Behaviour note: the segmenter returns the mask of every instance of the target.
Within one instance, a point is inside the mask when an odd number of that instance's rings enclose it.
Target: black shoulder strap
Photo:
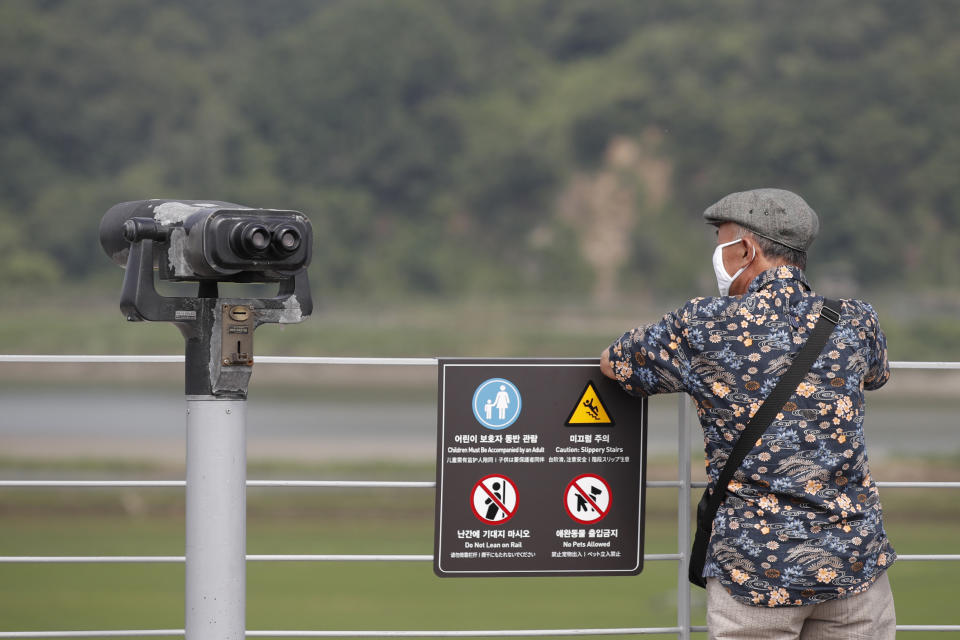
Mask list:
[[[756,441],[766,430],[776,415],[795,391],[821,353],[829,337],[840,318],[841,304],[836,301],[824,299],[819,319],[804,345],[794,358],[789,369],[785,372],[741,434],[733,450],[725,463],[715,486],[714,494],[710,495],[706,491],[698,509],[696,538],[691,556],[689,578],[694,584],[705,586],[702,573],[713,520],[726,495],[727,486],[745,457],[756,445]]]

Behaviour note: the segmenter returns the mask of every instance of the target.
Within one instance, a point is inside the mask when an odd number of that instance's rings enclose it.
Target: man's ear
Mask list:
[[[749,261],[753,259],[754,256],[761,256],[763,255],[753,236],[749,234],[742,236],[742,241],[739,246],[742,247],[743,252],[742,257],[745,261]]]

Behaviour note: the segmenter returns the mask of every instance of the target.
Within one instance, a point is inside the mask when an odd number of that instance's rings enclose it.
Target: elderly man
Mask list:
[[[894,605],[886,571],[896,557],[884,529],[876,484],[870,475],[864,440],[864,389],[879,389],[889,377],[885,339],[872,306],[856,299],[839,302],[839,321],[816,360],[745,457],[735,472],[712,523],[703,572],[708,592],[707,616],[711,638],[873,638],[895,637]],[[813,292],[804,274],[807,250],[820,228],[816,214],[797,194],[777,189],[758,189],[726,196],[703,212],[706,221],[716,227],[717,241],[713,261],[721,296],[694,299],[658,322],[626,332],[602,354],[602,370],[633,395],[686,391],[694,398],[704,434],[709,493],[713,494],[723,467],[740,435],[813,331],[825,299]]]

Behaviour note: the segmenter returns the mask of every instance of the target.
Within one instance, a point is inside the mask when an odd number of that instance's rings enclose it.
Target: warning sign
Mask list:
[[[647,400],[625,394],[616,382],[603,376],[597,359],[443,359],[439,360],[436,507],[433,571],[440,577],[635,575],[643,569],[643,549]]]
[[[564,497],[564,503],[567,513],[572,519],[581,524],[593,524],[600,521],[609,513],[611,505],[611,489],[605,480],[599,476],[591,474],[583,474],[573,479],[567,486]]]
[[[472,491],[471,504],[475,516],[481,521],[487,524],[494,525],[503,524],[512,518],[516,513],[518,498],[518,492],[513,482],[505,476],[495,474],[486,476],[476,483]]]
[[[566,426],[614,426],[613,420],[599,396],[592,380],[587,383],[577,403],[572,410],[566,422]]]

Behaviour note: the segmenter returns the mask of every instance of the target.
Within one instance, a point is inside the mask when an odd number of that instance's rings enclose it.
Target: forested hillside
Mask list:
[[[441,295],[558,292],[609,300],[617,290],[642,295],[693,288],[709,275],[709,238],[700,221],[702,209],[729,191],[763,184],[800,192],[821,215],[822,233],[811,256],[812,276],[853,289],[956,289],[960,284],[960,121],[960,7],[952,2],[587,1],[363,0],[71,1],[5,0],[0,6],[0,275],[6,284],[87,280],[115,267],[101,254],[95,235],[100,216],[114,202],[151,197],[213,198],[257,206],[299,209],[311,215],[317,235],[313,279],[322,290],[349,295]]]

